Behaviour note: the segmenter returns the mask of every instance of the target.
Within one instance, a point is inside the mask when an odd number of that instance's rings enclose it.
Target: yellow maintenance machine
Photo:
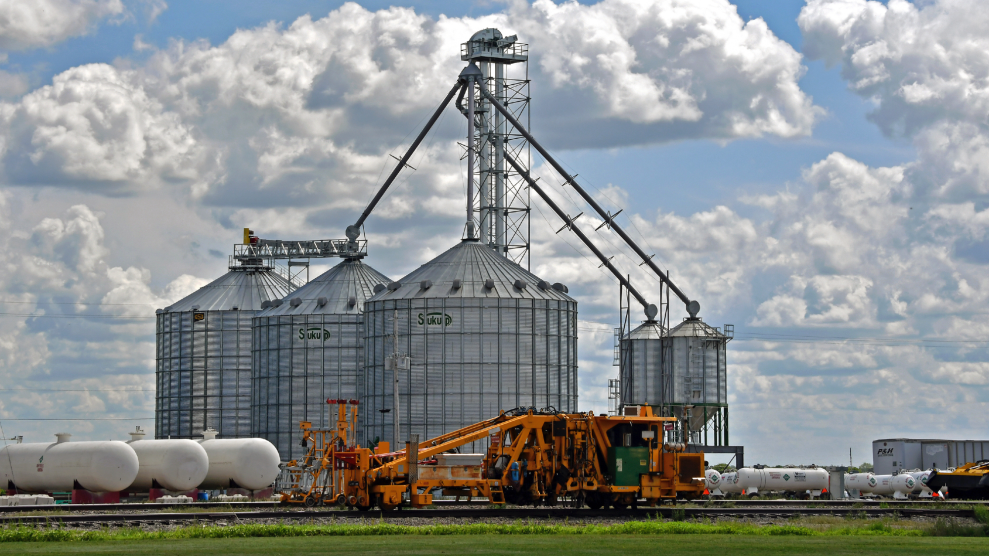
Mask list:
[[[314,442],[303,462],[291,461],[288,468],[293,478],[293,486],[282,494],[282,501],[309,505],[341,503],[365,511],[376,505],[385,510],[397,508],[406,497],[414,508],[432,504],[433,492],[440,491],[445,495],[488,499],[492,504],[551,505],[563,502],[576,506],[624,508],[641,500],[654,507],[661,500],[701,497],[705,486],[704,454],[683,452],[683,445],[663,442],[664,429],[676,418],[654,416],[650,406],[630,406],[622,416],[597,416],[591,413],[564,414],[551,409],[517,408],[499,416],[423,442],[408,442],[404,451],[391,452],[387,443],[381,442],[374,450],[350,445],[356,420],[356,401],[351,400],[352,408],[349,417],[343,400],[327,400],[340,403],[338,426],[335,431],[313,431],[309,422],[300,423],[306,441]],[[485,454],[459,454],[459,448],[472,443],[486,441],[489,447]]]

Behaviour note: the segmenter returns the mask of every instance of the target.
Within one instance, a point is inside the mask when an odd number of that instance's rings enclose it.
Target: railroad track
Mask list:
[[[654,508],[606,509],[599,510],[564,508],[513,508],[405,509],[387,512],[374,511],[364,512],[348,510],[301,510],[297,509],[218,512],[168,512],[31,515],[5,515],[0,518],[0,525],[29,524],[110,524],[137,525],[165,522],[249,522],[274,519],[279,521],[344,520],[367,518],[391,520],[415,518],[436,519],[460,518],[481,520],[495,518],[526,519],[550,519],[623,518],[642,519],[659,517],[664,518],[764,517],[779,518],[820,515],[881,517],[896,516],[905,518],[924,517],[974,517],[972,509],[849,507],[814,508],[793,506],[753,507],[686,507],[664,506]]]
[[[195,508],[205,510],[220,508],[232,508],[245,511],[272,509],[298,510],[302,507],[282,505],[278,502],[266,501],[264,502],[234,502],[230,503],[200,502],[181,504],[129,503],[105,504],[62,504],[54,506],[0,506],[0,517],[17,513],[52,510],[93,513],[97,512],[158,511],[165,512],[173,508]],[[769,506],[820,508],[927,508],[940,504],[989,505],[989,501],[981,500],[972,501],[950,500],[941,503],[930,500],[899,501],[895,500],[842,500],[838,501],[822,500],[811,501],[799,500],[762,500],[736,499],[734,500],[695,500],[691,504],[705,504],[705,509],[712,508],[735,507],[745,508],[750,507],[759,508]],[[472,501],[434,500],[435,509],[452,506],[486,508],[490,505],[487,501]]]

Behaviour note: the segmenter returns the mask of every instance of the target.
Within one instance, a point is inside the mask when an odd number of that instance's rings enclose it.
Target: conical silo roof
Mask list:
[[[265,267],[233,267],[224,275],[170,306],[165,310],[173,312],[194,310],[205,311],[220,311],[237,309],[243,311],[260,311],[262,302],[282,298],[289,294],[293,288],[287,280],[275,272]]]
[[[262,317],[284,315],[321,314],[356,314],[363,310],[364,302],[373,295],[375,286],[388,284],[391,280],[359,259],[348,259],[341,262],[286,297],[279,306],[266,308],[257,316]],[[293,299],[300,299],[299,305],[292,306]]]
[[[701,337],[726,338],[726,336],[713,327],[705,323],[700,318],[688,318],[670,330],[669,336],[674,337]]]
[[[385,290],[377,293],[371,301],[420,298],[504,298],[558,300],[573,301],[565,292],[563,287],[557,288],[475,240],[465,240],[420,267]]]
[[[649,340],[653,339],[658,340],[664,336],[664,327],[657,321],[650,320],[644,322],[638,327],[626,334],[625,339],[634,340]]]

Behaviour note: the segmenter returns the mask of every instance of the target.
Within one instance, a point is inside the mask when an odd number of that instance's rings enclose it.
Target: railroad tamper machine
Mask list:
[[[535,505],[564,503],[575,506],[623,508],[643,500],[652,507],[662,500],[700,497],[705,489],[703,453],[683,453],[684,445],[663,442],[664,432],[677,419],[655,416],[650,405],[626,406],[621,416],[595,415],[591,412],[568,414],[549,409],[519,408],[503,412],[497,417],[418,443],[413,435],[405,450],[393,451],[387,442],[380,442],[372,449],[352,444],[356,421],[356,400],[327,400],[338,407],[337,429],[313,430],[310,422],[300,422],[304,442],[312,444],[306,458],[289,462],[286,468],[291,478],[291,487],[282,493],[282,501],[310,506],[340,504],[366,511],[377,505],[383,510],[395,509],[406,500],[415,508],[430,505],[437,490],[447,496],[486,499],[495,504]],[[485,454],[461,454],[460,448],[486,439],[488,448]]]

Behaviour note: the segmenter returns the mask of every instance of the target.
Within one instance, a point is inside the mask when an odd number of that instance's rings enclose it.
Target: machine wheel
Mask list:
[[[319,500],[313,496],[307,496],[304,500],[304,504],[305,506],[310,508],[314,507],[318,504]]]
[[[620,510],[624,510],[628,508],[630,504],[634,502],[635,498],[636,497],[625,494],[615,494],[612,504],[614,508]]]
[[[596,493],[590,493],[586,499],[586,503],[589,508],[593,510],[599,510],[605,505],[604,501],[601,496]]]
[[[358,505],[354,507],[359,511],[364,512],[370,511],[372,507],[371,505],[361,506],[363,505]]]

